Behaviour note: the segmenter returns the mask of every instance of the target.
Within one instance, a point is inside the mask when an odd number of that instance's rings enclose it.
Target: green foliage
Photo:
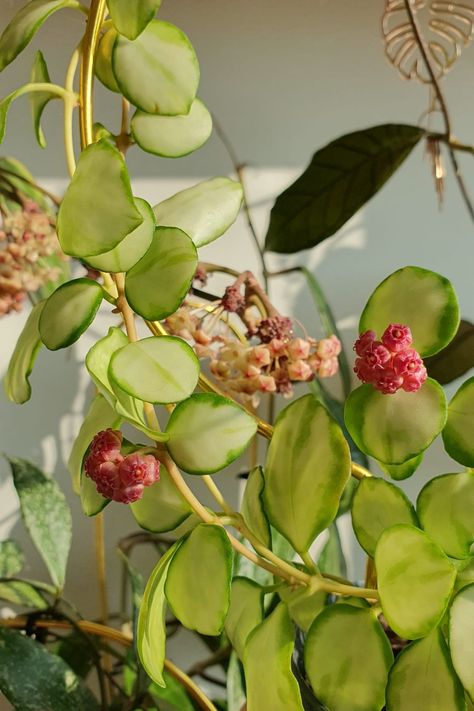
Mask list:
[[[191,508],[176,488],[163,464],[160,465],[160,481],[149,487],[146,487],[142,498],[130,506],[133,516],[139,525],[146,530],[157,533],[171,531],[185,521],[191,513]]]
[[[24,564],[24,556],[21,550],[15,541],[8,539],[0,542],[0,578],[7,578],[16,576],[21,570]]]
[[[233,648],[240,659],[242,659],[246,642],[250,634],[264,619],[264,589],[254,581],[244,577],[236,576],[232,581],[229,607],[225,622],[225,631]]]
[[[43,112],[50,100],[58,97],[48,92],[34,92],[30,94],[30,101],[32,109],[33,122],[36,138],[38,143],[42,148],[46,148],[46,141],[41,126],[41,120]],[[50,77],[45,59],[41,51],[37,51],[30,78],[30,82],[46,83],[50,83]]]
[[[161,0],[137,0],[131,6],[128,0],[107,0],[108,7],[113,24],[118,32],[131,40],[136,39],[154,17],[161,4]]]
[[[50,350],[56,350],[70,346],[79,339],[92,323],[102,302],[104,293],[99,283],[87,278],[80,278],[68,282],[58,287],[45,303],[40,313],[38,325],[41,341]]]
[[[474,377],[471,377],[462,384],[449,403],[447,421],[442,434],[444,446],[448,454],[454,459],[465,466],[474,467],[474,447],[472,437],[472,431],[474,420]]]
[[[448,384],[464,374],[474,366],[474,324],[462,319],[459,324],[458,330],[455,336],[445,348],[436,354],[424,360],[424,362],[430,376],[442,384]]]
[[[38,589],[30,582],[22,580],[5,580],[0,583],[0,600],[31,610],[46,610],[49,605],[47,601]]]
[[[269,521],[264,509],[263,494],[265,483],[262,467],[256,466],[249,474],[246,483],[241,506],[241,513],[247,526],[254,535],[267,547],[271,547],[271,533]]]
[[[34,306],[16,343],[15,348],[11,357],[4,380],[4,386],[5,392],[9,400],[17,404],[21,404],[29,400],[31,396],[31,387],[29,381],[29,377],[31,373],[39,350],[42,344],[39,332],[39,321],[45,302],[41,302]]]
[[[451,658],[456,672],[464,687],[472,699],[474,699],[474,649],[472,643],[474,636],[474,616],[472,612],[474,601],[474,583],[460,590],[454,599],[450,609],[449,622],[449,643]]]

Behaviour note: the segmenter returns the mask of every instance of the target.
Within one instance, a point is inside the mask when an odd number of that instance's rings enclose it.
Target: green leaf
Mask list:
[[[5,580],[0,583],[0,599],[15,605],[30,609],[44,610],[48,608],[49,604],[37,589],[33,585],[26,581],[20,580]]]
[[[164,676],[166,687],[163,688],[155,684],[151,684],[149,688],[149,694],[156,700],[164,702],[167,710],[171,706],[172,711],[195,711],[195,707],[187,695],[184,689],[176,679],[172,675],[165,671]],[[160,706],[160,709],[165,707]]]
[[[426,484],[420,493],[417,500],[417,510],[422,526],[427,533],[451,558],[465,558],[469,556],[471,547],[474,542],[474,471],[467,471],[462,473],[448,474],[436,477]]]
[[[456,570],[440,547],[419,529],[407,524],[397,524],[383,532],[379,539],[375,554],[375,561],[380,599],[384,615],[392,629],[402,638],[415,639],[428,635],[440,622],[447,608],[456,577]]]
[[[164,686],[163,671],[165,656],[166,630],[165,620],[166,604],[164,589],[169,566],[175,554],[183,542],[178,540],[160,559],[151,574],[146,586],[139,613],[137,629],[137,650],[143,667],[150,678],[159,686]]]
[[[84,258],[84,260],[92,267],[100,271],[115,273],[128,271],[138,262],[147,251],[153,239],[155,228],[155,220],[153,211],[150,205],[144,200],[140,198],[135,198],[134,201],[137,209],[143,218],[143,222],[131,232],[113,249],[100,255]]]
[[[95,698],[83,682],[61,658],[48,652],[45,646],[22,634],[0,627],[0,690],[17,711],[89,711],[99,711],[99,706]]]
[[[163,157],[176,158],[187,155],[201,147],[210,137],[212,130],[212,117],[205,105],[198,99],[194,99],[188,114],[173,116],[162,116],[137,110],[131,121],[131,133],[136,143],[146,152]]]
[[[418,519],[414,509],[404,492],[396,486],[380,478],[366,477],[361,481],[353,498],[352,507],[352,522],[355,534],[360,544],[370,557],[374,557],[376,546],[381,534],[387,529],[394,525],[403,523],[418,526]]]
[[[188,397],[196,387],[200,370],[199,362],[192,348],[181,338],[170,336],[153,336],[127,345],[114,353],[111,359],[108,374],[110,381],[130,395],[146,402],[165,404],[178,402]]]
[[[250,530],[267,548],[271,548],[271,536],[270,525],[264,509],[263,496],[263,492],[265,484],[262,467],[256,466],[249,474],[245,487],[241,507],[241,513],[246,524]]]
[[[221,633],[229,607],[233,560],[233,551],[225,530],[219,525],[201,523],[197,526],[182,543],[170,564],[165,585],[166,597],[175,616],[184,626],[201,634],[214,636]]]
[[[229,608],[225,622],[225,630],[231,644],[240,659],[242,659],[245,645],[248,637],[255,627],[263,621],[264,617],[264,607],[263,603],[264,595],[264,589],[254,581],[248,578],[237,576],[232,580]]]
[[[412,643],[399,654],[390,673],[386,694],[387,702],[387,711],[412,711],[416,710],[432,711],[465,711],[464,695],[461,686],[454,672],[449,655],[448,649],[441,630],[437,629],[424,639]]]
[[[45,475],[33,465],[25,460],[15,458],[9,460],[12,472],[14,484],[19,497],[22,519],[34,544],[44,561],[54,583],[59,588],[63,588],[67,562],[72,536],[71,530],[72,526],[70,511],[65,498],[55,481]]]
[[[114,26],[119,33],[130,40],[134,40],[139,36],[154,17],[161,4],[161,0],[136,0],[131,5],[129,0],[107,0],[108,9]]]
[[[425,360],[424,362],[430,376],[442,384],[448,384],[464,374],[474,366],[474,325],[468,321],[461,319],[457,333],[448,345],[441,351]]]
[[[394,394],[386,395],[377,390],[370,384],[361,385],[351,393],[345,404],[345,419],[346,425],[357,446],[367,454],[387,464],[402,464],[417,456],[427,448],[442,430],[446,422],[447,405],[443,389],[437,382],[428,378],[417,392],[406,392],[400,389]]]
[[[305,667],[313,690],[318,699],[334,711],[380,711],[385,701],[385,688],[390,668],[393,662],[393,655],[389,641],[382,628],[372,611],[344,604],[338,604],[329,607],[317,616],[308,633],[305,645]],[[371,660],[366,664],[361,664],[361,660]]]
[[[154,207],[155,216],[158,225],[178,228],[184,231],[193,241],[198,248],[210,243],[222,235],[235,221],[239,212],[243,196],[241,183],[228,178],[218,177],[200,183],[192,187],[179,192]]]
[[[96,515],[102,511],[107,505],[110,502],[98,492],[96,485],[92,479],[91,479],[83,472],[81,477],[80,486],[80,494],[82,511],[87,516],[91,517]]]
[[[424,134],[423,129],[407,125],[388,124],[373,127],[340,137],[315,153],[308,167],[298,179],[278,197],[272,209],[270,223],[266,239],[266,250],[282,253],[292,253],[315,246],[339,230],[385,183],[404,161]]]
[[[76,170],[62,201],[59,211],[57,225],[58,237],[63,251],[71,256],[82,258],[98,255],[113,249],[128,235],[143,222],[143,217],[134,202],[127,170],[124,159],[120,152],[104,138],[88,147],[81,153]]]
[[[39,321],[45,302],[40,302],[33,307],[30,313],[23,329],[17,341],[8,366],[7,372],[4,379],[4,386],[5,392],[9,400],[17,404],[21,404],[29,400],[31,396],[31,387],[29,381],[29,376],[31,373],[39,350],[42,344],[38,327]]]
[[[235,652],[231,652],[230,658],[226,676],[227,682],[227,701],[228,711],[242,711],[246,701],[246,696],[242,676],[241,665]]]
[[[146,530],[158,533],[171,531],[187,519],[192,512],[189,505],[178,491],[165,467],[161,463],[160,468],[160,480],[151,486],[145,488],[142,498],[129,506],[137,523]]]
[[[413,338],[413,346],[422,357],[433,355],[445,347],[455,336],[459,326],[460,319],[458,301],[454,290],[448,279],[432,271],[413,266],[407,266],[396,271],[379,284],[370,297],[360,318],[359,329],[360,333],[373,329],[380,338],[390,323],[400,323],[410,327]]]
[[[20,572],[24,564],[24,554],[15,541],[8,539],[4,541],[0,541],[0,578],[14,577]]]
[[[176,311],[188,293],[196,270],[197,262],[197,254],[195,246],[189,237],[180,229],[158,227],[155,231],[149,248],[137,263],[130,270],[127,274],[125,284],[126,296],[133,310],[147,320],[160,320],[168,316]]]
[[[244,654],[244,665],[247,688],[247,706],[249,711],[256,711],[266,709],[274,711],[304,711],[298,684],[291,670],[291,662],[294,644],[294,630],[285,603],[280,603],[267,619],[254,629],[247,641]]]
[[[76,0],[32,0],[19,10],[5,29],[0,38],[0,72],[13,61],[20,52],[24,49],[41,26],[54,12],[60,9],[69,7],[74,8],[79,6]]]
[[[474,445],[472,437],[472,433],[474,425],[474,376],[463,383],[457,391],[450,402],[448,408],[448,415],[446,424],[442,434],[444,446],[448,454],[454,459],[460,463],[468,467],[474,467]]]
[[[350,457],[349,448],[340,428],[320,403],[311,394],[298,399],[283,410],[276,420],[275,429],[268,451],[264,472],[265,486],[263,494],[265,510],[272,525],[289,540],[297,552],[306,552],[318,534],[327,527],[336,516],[341,495],[350,476]]]
[[[39,319],[39,331],[42,342],[50,350],[56,350],[67,347],[76,342],[92,323],[97,313],[103,298],[103,289],[96,281],[86,278],[78,278],[62,285],[46,300]]]
[[[166,430],[169,437],[167,447],[172,457],[178,465],[188,473],[198,475],[212,473],[219,471],[228,465],[242,454],[257,431],[257,421],[240,406],[224,397],[210,393],[200,393],[193,395],[176,407],[170,417]]]
[[[57,98],[57,95],[49,92],[31,92],[30,99],[32,110],[34,128],[37,141],[41,148],[46,148],[46,141],[41,126],[41,120],[43,112],[46,106],[52,99]],[[50,83],[50,77],[45,59],[41,51],[38,51],[35,56],[35,60],[32,69],[30,81],[34,83]]]
[[[289,614],[291,618],[303,631],[307,632],[317,615],[324,609],[327,598],[327,593],[319,590],[313,591],[308,587],[299,585],[297,586],[286,586],[278,590],[278,594],[281,600],[287,605]]]
[[[328,538],[324,546],[318,559],[318,567],[322,572],[342,577],[346,577],[347,573],[347,566],[337,523],[337,521],[333,521],[328,529]]]
[[[195,52],[187,36],[178,28],[167,22],[152,20],[143,31],[138,38],[132,41],[122,36],[118,36],[112,54],[113,71],[122,94],[136,107],[150,114],[173,115],[187,114],[195,98],[199,82],[199,66]]]
[[[459,561],[454,561],[458,569],[454,592],[456,593],[464,587],[474,582],[474,557],[468,558],[470,559]]]
[[[387,464],[383,462],[378,462],[383,471],[393,479],[399,481],[410,477],[418,469],[424,458],[424,452],[423,452],[413,458],[408,460],[402,464]]]
[[[19,200],[19,193],[33,200],[48,214],[52,214],[51,206],[44,194],[40,189],[36,187],[34,179],[32,175],[22,163],[14,158],[8,157],[0,157],[0,177],[16,195]]]
[[[449,618],[449,643],[452,662],[455,670],[464,687],[472,699],[474,699],[474,617],[473,613],[474,599],[474,583],[460,590],[454,599],[450,609]]]
[[[105,86],[112,92],[121,93],[112,70],[112,53],[117,37],[117,31],[112,28],[103,34],[99,41],[94,66],[96,75],[101,82]]]

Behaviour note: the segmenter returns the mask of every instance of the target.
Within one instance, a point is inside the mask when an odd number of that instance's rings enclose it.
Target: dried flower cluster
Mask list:
[[[61,252],[51,217],[47,214],[32,200],[24,200],[22,208],[8,212],[2,211],[2,226],[0,230],[0,317],[12,311],[20,311],[27,294],[36,292],[49,282],[57,282],[61,271],[58,260],[64,261],[68,259]],[[55,265],[50,259],[53,255],[57,257]]]

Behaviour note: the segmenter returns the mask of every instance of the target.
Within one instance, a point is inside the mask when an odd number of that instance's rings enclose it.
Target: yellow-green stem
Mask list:
[[[73,116],[75,107],[71,101],[65,101],[64,108],[64,141],[66,161],[69,174],[71,179],[75,171],[76,167],[74,148],[73,131]],[[80,49],[76,48],[71,58],[66,72],[65,85],[66,90],[73,93],[74,89],[74,80],[80,56]]]

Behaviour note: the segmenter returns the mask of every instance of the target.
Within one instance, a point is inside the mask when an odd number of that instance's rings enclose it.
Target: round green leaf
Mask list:
[[[94,320],[103,298],[103,290],[99,283],[87,278],[79,278],[62,285],[50,296],[44,305],[39,320],[39,332],[43,343],[49,350],[56,350],[67,347],[78,340]]]
[[[40,316],[45,302],[41,302],[34,306],[17,341],[12,355],[10,360],[4,382],[4,386],[5,392],[10,401],[21,404],[29,400],[31,396],[31,387],[29,381],[29,375],[31,374],[37,354],[42,344],[38,328]]]
[[[189,40],[183,32],[172,24],[157,20],[152,20],[138,38],[132,41],[122,36],[118,36],[112,54],[112,64],[115,77],[122,93],[134,106],[150,114],[173,115],[187,114],[195,98],[199,82],[199,67],[195,52]]]
[[[265,510],[272,525],[289,540],[297,552],[306,552],[318,534],[328,526],[337,514],[340,499],[350,475],[351,462],[349,448],[342,431],[323,406],[311,394],[298,399],[283,410],[277,418],[274,433],[269,447],[264,471],[265,487],[263,494]]]
[[[352,501],[352,523],[357,539],[369,556],[373,557],[378,540],[383,531],[396,524],[402,523],[418,525],[418,520],[413,507],[404,492],[396,486],[379,478],[365,477],[359,484]]]
[[[246,483],[241,506],[241,513],[247,526],[251,531],[267,548],[271,548],[271,532],[269,522],[264,509],[263,501],[264,479],[262,468],[259,465],[250,472]]]
[[[442,434],[444,445],[446,450],[451,457],[463,465],[470,467],[474,467],[474,444],[472,434],[474,430],[474,376],[462,384],[450,402],[448,408],[448,416],[446,424]]]
[[[105,138],[87,147],[80,155],[76,170],[62,201],[58,215],[57,227],[60,244],[65,253],[79,258],[102,254],[114,248],[142,222],[143,218],[134,202],[124,158]]]
[[[346,402],[344,414],[347,429],[359,448],[364,452],[382,462],[390,464],[402,464],[417,456],[427,448],[445,426],[447,406],[443,388],[435,381],[428,378],[419,391],[411,393],[400,390],[390,395],[383,394],[369,384],[361,385],[352,392]]]
[[[147,320],[160,320],[175,312],[186,296],[192,283],[197,265],[197,254],[195,246],[189,237],[181,229],[157,227],[151,245],[141,259],[131,268],[126,277],[125,286],[127,299],[135,312]]]
[[[178,402],[188,397],[194,390],[197,384],[200,370],[199,362],[192,348],[181,338],[166,336],[157,337],[153,336],[127,345],[114,353],[111,359],[108,374],[110,380],[130,395],[146,402],[165,404]]]
[[[94,66],[96,75],[101,82],[105,87],[114,92],[121,93],[112,70],[112,53],[115,42],[117,38],[117,31],[112,28],[104,33],[100,39],[97,50]]]
[[[180,192],[160,203],[154,207],[156,221],[158,225],[176,227],[182,229],[193,241],[196,247],[201,247],[213,241],[222,235],[235,221],[239,212],[243,195],[241,183],[227,178],[218,177],[198,184]]]
[[[305,668],[314,692],[318,699],[333,711],[381,711],[385,701],[385,688],[390,668],[393,662],[393,655],[389,641],[378,621],[370,610],[339,603],[327,608],[317,616],[308,633],[305,645]],[[367,660],[367,664],[361,664],[361,659]]]
[[[408,460],[402,464],[389,464],[382,462],[378,462],[383,471],[393,479],[399,481],[410,477],[418,468],[422,462],[424,457],[424,452],[423,452],[413,458]]]
[[[161,4],[161,0],[136,0],[132,3],[128,0],[106,0],[111,17],[113,23],[118,32],[131,40],[136,39],[154,17]]]
[[[225,622],[225,631],[233,648],[242,660],[245,644],[249,635],[257,625],[261,623],[264,617],[264,589],[254,581],[248,578],[236,576],[232,581],[230,599],[230,604],[227,616]]]
[[[162,463],[160,469],[160,480],[151,486],[145,488],[142,498],[129,506],[138,525],[146,530],[158,533],[171,531],[185,521],[191,513],[190,506],[178,491]]]
[[[471,547],[474,542],[474,471],[467,471],[462,473],[448,474],[437,477],[428,482],[419,494],[417,502],[417,511],[423,528],[430,536],[451,558],[465,558],[469,556]]]
[[[409,266],[398,270],[384,280],[371,295],[361,316],[359,328],[360,332],[372,330],[380,337],[390,323],[401,323],[410,327],[413,337],[413,346],[422,357],[432,355],[446,346],[456,334],[460,320],[459,308],[456,295],[450,282],[444,277],[434,272],[419,267]]]
[[[464,687],[472,699],[474,699],[474,583],[460,590],[456,596],[451,606],[449,618],[449,642],[452,662],[455,670]]]
[[[325,607],[327,599],[327,593],[320,590],[312,591],[309,587],[303,586],[286,586],[278,590],[278,594],[280,598],[287,606],[291,618],[303,631],[307,632],[317,616]]]
[[[188,114],[173,116],[162,116],[137,110],[131,121],[131,129],[133,138],[142,149],[150,153],[164,157],[173,158],[184,156],[200,148],[208,139],[212,131],[212,118],[207,108],[199,99],[195,99]]]
[[[251,633],[247,640],[244,653],[244,665],[247,693],[247,704],[249,711],[269,709],[273,711],[304,711],[298,684],[291,670],[291,663],[294,645],[294,629],[285,604],[281,602],[272,613],[259,625]]]
[[[437,629],[424,639],[412,643],[399,654],[390,672],[386,695],[387,699],[387,711],[465,711],[464,694],[452,666],[448,649],[441,630]]]
[[[165,586],[165,594],[174,614],[185,627],[206,635],[217,635],[221,633],[229,607],[233,560],[233,551],[225,530],[220,526],[212,524],[199,524],[184,541],[175,555],[170,565]]]
[[[91,257],[83,258],[92,268],[102,271],[115,273],[122,272],[126,272],[136,264],[147,251],[153,239],[155,228],[155,220],[153,211],[150,205],[144,200],[140,198],[135,198],[135,204],[144,221],[128,235],[112,250],[103,254]]]
[[[454,591],[455,593],[474,582],[474,556],[466,560],[456,561],[453,562],[458,565],[457,566],[458,571]]]
[[[201,475],[220,471],[241,455],[256,432],[257,428],[256,420],[241,407],[229,399],[210,393],[199,393],[193,395],[176,407],[170,417],[166,430],[169,437],[167,447],[176,464],[190,474]]]
[[[419,529],[407,524],[399,524],[388,529],[380,536],[375,553],[375,561],[380,599],[384,615],[392,629],[403,638],[414,639],[426,636],[439,624],[447,608],[456,577],[456,570],[440,547]]]

